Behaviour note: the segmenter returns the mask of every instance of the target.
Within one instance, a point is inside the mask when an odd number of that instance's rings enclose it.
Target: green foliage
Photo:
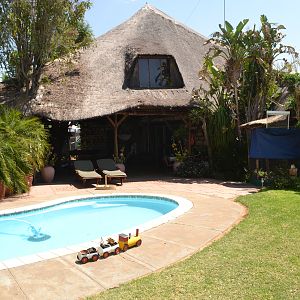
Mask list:
[[[285,109],[287,110],[291,110],[296,111],[297,109],[297,105],[295,97],[291,95],[289,95],[286,100],[285,105]]]
[[[32,174],[44,166],[44,160],[49,146],[48,141],[48,135],[40,121],[35,117],[24,117],[20,111],[0,105],[0,180],[9,188],[17,192],[21,192],[27,190],[28,188],[25,177],[27,175]]]
[[[247,148],[239,124],[264,117],[266,109],[280,97],[282,92],[278,80],[278,71],[274,69],[274,61],[280,59],[281,54],[297,55],[294,48],[282,44],[284,26],[270,23],[265,16],[261,16],[261,26],[257,29],[255,25],[252,29],[244,30],[249,20],[242,20],[235,29],[229,22],[225,22],[224,28],[220,25],[220,31],[213,34],[209,42],[212,42],[211,47],[205,58],[203,67],[199,74],[202,81],[201,87],[193,92],[193,99],[197,107],[192,114],[192,118],[201,120],[204,125],[207,146],[210,150],[210,160],[213,164],[213,168],[216,174],[224,173],[229,174],[231,164],[232,174],[236,173],[243,177],[245,166],[247,162],[246,157]],[[297,76],[291,77],[286,76],[286,80],[297,81]],[[223,67],[218,66],[223,62]]]
[[[92,40],[92,33],[90,27],[85,23],[84,18],[85,12],[91,5],[91,1],[69,0],[26,0],[10,1],[0,0],[0,32],[2,32],[2,38],[0,42],[0,62],[2,66],[10,76],[15,76],[17,80],[19,87],[25,89],[27,94],[34,94],[37,89],[43,66],[48,62],[54,59],[73,52],[78,48],[87,46]]]
[[[172,149],[175,156],[177,162],[181,162],[185,160],[188,154],[187,148],[186,150],[179,139],[178,143],[177,141],[176,143],[175,140],[172,143]]]
[[[286,167],[285,169],[281,168],[277,168],[277,169],[268,173],[268,186],[273,189],[290,190],[296,190],[300,191],[300,178],[298,177],[290,176],[288,173]]]
[[[300,74],[298,73],[292,73],[280,72],[278,75],[278,80],[280,85],[284,87],[288,87],[289,91],[291,92],[295,92],[295,88],[298,86],[300,86]]]
[[[244,140],[241,144],[236,140],[233,141],[225,147],[220,148],[214,152],[214,168],[212,173],[214,178],[222,180],[227,180],[244,181],[246,176],[247,154],[247,148]]]
[[[190,156],[185,158],[179,166],[176,171],[176,175],[181,176],[179,177],[198,178],[206,178],[211,176],[210,171],[208,163],[204,161],[198,157],[194,156]]]

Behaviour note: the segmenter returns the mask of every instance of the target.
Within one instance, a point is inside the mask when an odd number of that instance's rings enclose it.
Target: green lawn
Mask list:
[[[220,299],[300,299],[300,193],[287,191],[264,191],[257,194],[241,197],[237,200],[249,208],[249,216],[237,226],[226,236],[209,247],[187,259],[161,271],[131,282],[120,287],[106,291],[88,299]]]

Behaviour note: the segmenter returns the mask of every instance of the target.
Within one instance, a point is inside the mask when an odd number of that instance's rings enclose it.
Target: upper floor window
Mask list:
[[[173,57],[169,56],[141,56],[137,58],[135,63],[131,77],[129,80],[129,87],[132,88],[151,89],[174,88],[180,88],[184,87],[184,84],[176,63]]]

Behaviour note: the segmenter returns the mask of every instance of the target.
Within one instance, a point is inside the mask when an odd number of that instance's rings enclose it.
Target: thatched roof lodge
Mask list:
[[[37,96],[28,103],[27,108],[30,112],[43,118],[61,122],[79,121],[81,125],[81,136],[88,136],[90,131],[97,132],[98,136],[103,135],[106,139],[94,141],[95,147],[83,140],[81,148],[99,150],[105,144],[114,144],[114,153],[118,153],[118,137],[120,132],[127,133],[142,127],[147,131],[148,136],[143,143],[144,132],[135,132],[138,145],[144,151],[152,151],[151,146],[157,153],[170,139],[171,133],[167,133],[171,126],[165,122],[176,118],[182,122],[190,108],[192,89],[199,87],[198,73],[202,66],[204,56],[210,47],[205,43],[208,39],[151,6],[147,4],[135,14],[130,19],[101,36],[97,38],[93,44],[73,57],[71,63],[64,63],[56,61],[46,66],[42,83]],[[161,121],[159,129],[149,126],[149,122],[156,123]],[[111,153],[112,148],[107,147],[102,153]],[[135,124],[127,120],[135,117]],[[114,133],[107,134],[107,130],[114,129]]]
[[[191,98],[192,89],[199,86],[198,73],[202,65],[202,59],[209,47],[204,45],[206,38],[176,21],[152,6],[147,4],[128,20],[105,34],[99,37],[91,47],[82,51],[72,65],[58,68],[52,65],[47,70],[48,75],[53,82],[42,90],[40,96],[29,103],[32,113],[55,120],[64,121],[88,119],[103,116],[144,106],[153,107],[175,108],[188,106]],[[173,58],[179,72],[178,76],[182,76],[182,85],[164,88],[131,87],[130,82],[134,66],[139,56],[157,56]]]

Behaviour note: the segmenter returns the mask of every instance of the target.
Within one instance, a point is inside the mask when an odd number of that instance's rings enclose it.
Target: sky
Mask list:
[[[295,47],[298,52],[300,52],[300,0],[225,0],[225,12],[226,20],[235,26],[243,19],[249,19],[249,28],[256,24],[260,24],[260,15],[265,14],[271,22],[284,25],[287,29],[283,32],[287,35],[283,43]],[[218,31],[218,25],[224,23],[224,0],[148,0],[149,4],[161,10],[168,15],[205,36],[209,37],[213,32]],[[146,0],[111,0],[107,1],[99,0],[92,0],[93,4],[92,8],[86,13],[86,20],[91,26],[96,37],[108,31],[128,19],[137,11],[145,5]]]

